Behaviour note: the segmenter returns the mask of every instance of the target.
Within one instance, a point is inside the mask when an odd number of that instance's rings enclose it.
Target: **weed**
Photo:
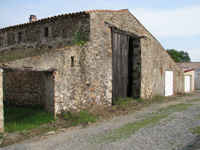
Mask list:
[[[144,100],[140,99],[135,99],[127,97],[128,98],[119,98],[114,101],[113,104],[114,105],[122,106],[126,106],[133,102],[141,102]]]
[[[196,116],[195,119],[200,120],[200,114]]]
[[[0,133],[0,139],[3,139],[4,136],[3,133]]]
[[[142,128],[146,127],[148,125],[153,125],[160,121],[162,119],[168,116],[165,114],[158,114],[158,115],[142,120],[134,123],[130,123],[126,124],[123,126],[119,128],[115,129],[108,133],[104,135],[100,136],[96,138],[96,142],[100,143],[105,142],[114,142],[121,139],[125,139],[128,138],[137,131]]]
[[[5,112],[5,131],[8,132],[22,131],[31,129],[36,128],[43,124],[53,121],[54,121],[54,117],[52,114],[48,113],[43,110],[39,108],[32,108],[14,107],[6,107],[4,108]]]
[[[179,112],[183,111],[187,109],[191,106],[193,105],[191,104],[178,104],[176,105],[172,105],[165,108],[160,109],[159,112],[162,113],[168,113]]]
[[[200,135],[200,126],[197,127],[193,128],[190,129],[190,131],[194,134]]]
[[[200,101],[200,98],[196,98],[188,101],[192,102],[195,102]]]
[[[170,99],[163,96],[157,95],[155,96],[151,99],[146,99],[138,98],[136,99],[128,97],[126,98],[116,98],[118,99],[114,100],[113,105],[123,106],[124,105],[128,106],[132,103],[137,103],[135,102],[139,103],[148,104],[156,102],[156,103],[159,102],[164,102],[164,100],[168,99]]]
[[[195,94],[193,93],[177,93],[177,96],[182,97],[189,96],[193,96]]]
[[[154,96],[152,99],[152,101],[161,102],[162,102],[167,99],[167,97],[158,95]]]
[[[178,105],[173,105],[159,110],[158,112],[154,113],[150,116],[147,117],[147,118],[137,122],[131,123],[126,124],[119,128],[112,130],[111,131],[100,135],[95,138],[95,142],[101,143],[108,142],[114,142],[121,139],[125,139],[129,137],[133,134],[140,129],[145,127],[149,125],[154,125],[159,122],[163,119],[168,117],[171,114],[175,112],[180,112],[186,110],[192,104],[176,104]]]
[[[66,121],[70,122],[72,126],[81,125],[79,124],[86,125],[90,123],[93,123],[97,121],[98,117],[93,115],[87,111],[85,110],[82,111],[74,113],[69,112],[65,113],[62,114],[62,116]]]
[[[88,37],[84,32],[78,31],[76,33],[75,31],[74,40],[73,38],[73,43],[79,45],[77,46],[82,46],[88,41]]]

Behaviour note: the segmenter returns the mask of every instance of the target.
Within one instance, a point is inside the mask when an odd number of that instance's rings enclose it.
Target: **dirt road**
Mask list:
[[[78,128],[69,129],[65,132],[53,135],[35,138],[30,140],[25,141],[22,143],[13,145],[8,147],[2,148],[2,150],[188,150],[193,146],[192,150],[196,150],[200,149],[198,130],[200,125],[200,94],[197,93],[193,96],[181,98],[175,101],[167,103],[158,104],[154,104],[135,113],[130,114],[125,116],[120,116],[116,117],[109,121],[106,121],[92,125],[86,128],[76,127]]]

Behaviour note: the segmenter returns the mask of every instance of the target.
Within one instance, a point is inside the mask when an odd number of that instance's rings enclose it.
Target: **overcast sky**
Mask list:
[[[52,16],[59,14],[79,11],[91,9],[129,9],[140,21],[161,43],[166,49],[171,48],[187,51],[190,55],[193,61],[200,61],[200,21],[199,17],[200,13],[200,0],[72,0],[74,1],[68,0],[1,0],[0,7],[0,28],[8,26],[22,23],[27,22],[30,14],[36,14],[38,18],[42,18]]]

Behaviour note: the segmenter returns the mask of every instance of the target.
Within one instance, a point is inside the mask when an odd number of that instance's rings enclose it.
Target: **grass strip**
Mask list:
[[[148,126],[149,125],[155,125],[163,119],[168,117],[171,114],[175,112],[179,112],[183,111],[187,109],[192,105],[190,104],[178,104],[176,105],[168,106],[168,107],[160,109],[158,112],[152,114],[152,116],[150,116],[147,118],[133,123],[129,123],[124,125],[119,128],[114,129],[108,132],[98,135],[95,137],[93,137],[94,142],[101,143],[107,143],[118,141],[116,140],[126,139],[130,137],[132,135],[137,131]]]

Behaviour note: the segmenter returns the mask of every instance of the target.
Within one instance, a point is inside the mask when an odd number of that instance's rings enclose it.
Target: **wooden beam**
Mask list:
[[[140,36],[137,35],[133,33],[128,31],[122,30],[118,28],[114,25],[105,21],[104,23],[109,27],[111,28],[111,30],[115,32],[120,34],[124,34],[132,37],[137,39],[146,38],[148,37],[144,35]]]

